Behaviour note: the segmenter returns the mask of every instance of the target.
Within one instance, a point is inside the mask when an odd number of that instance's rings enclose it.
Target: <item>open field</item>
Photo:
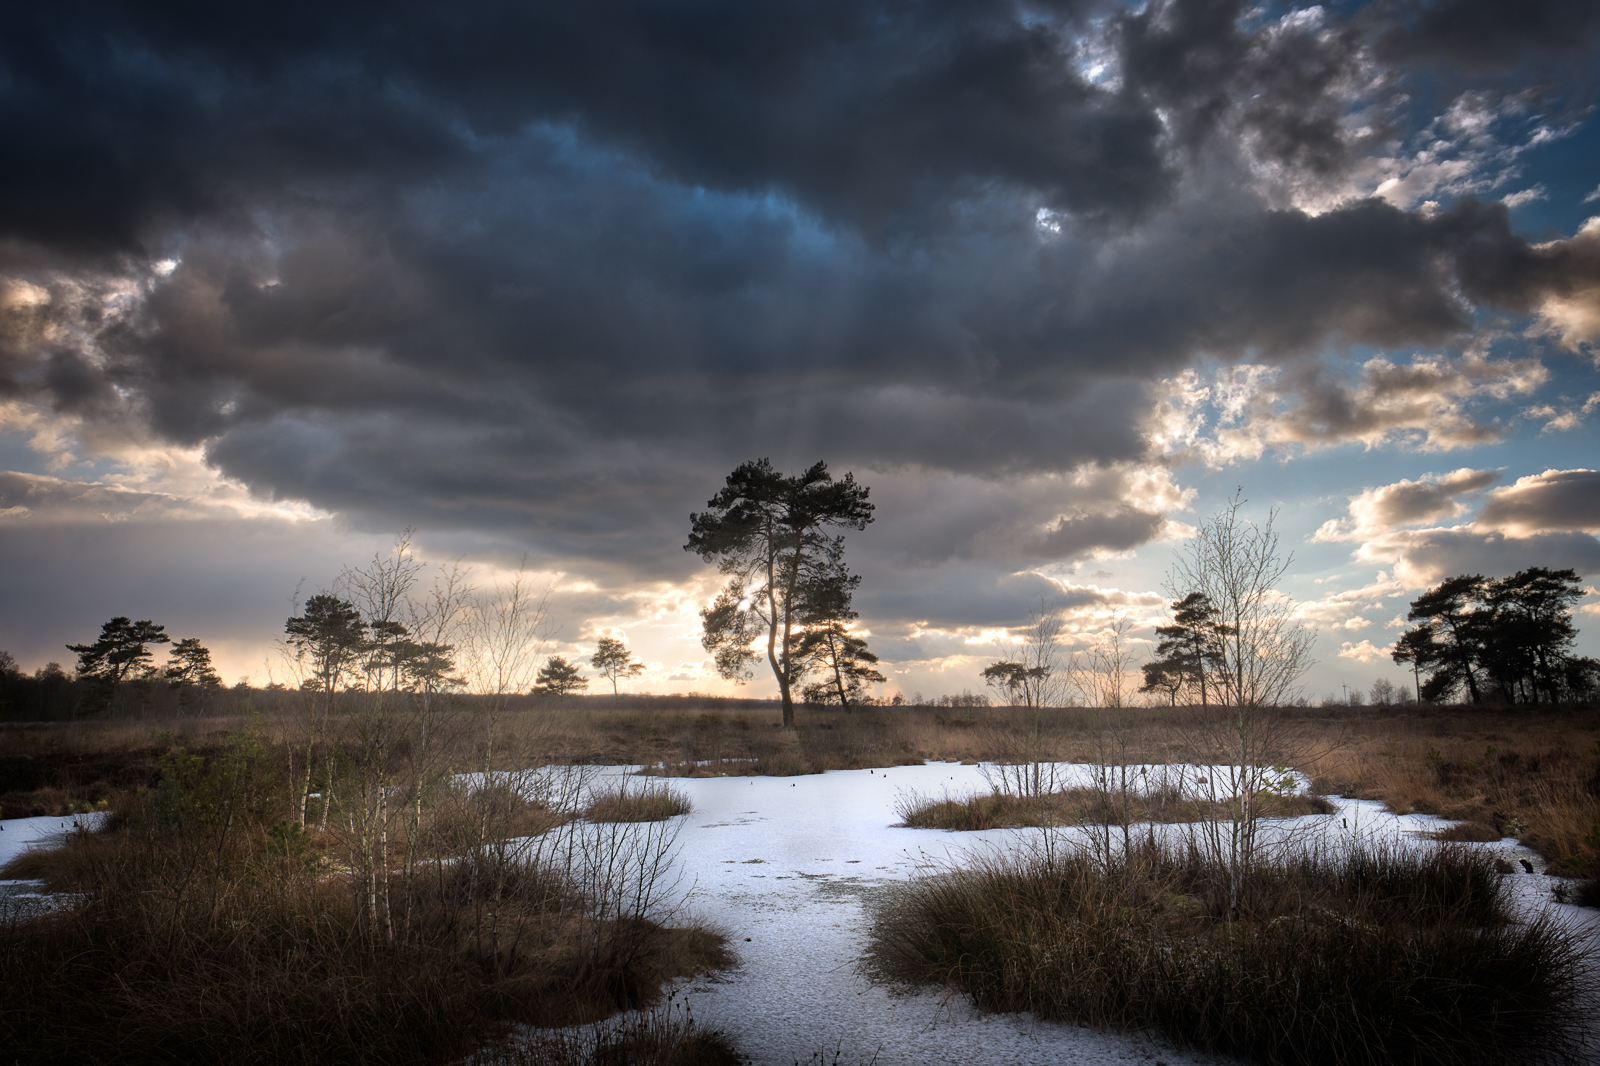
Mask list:
[[[1017,708],[870,708],[851,714],[801,706],[795,731],[779,729],[776,708],[757,702],[638,697],[592,698],[557,704],[518,700],[503,718],[497,768],[510,769],[531,754],[541,763],[642,764],[668,776],[768,775],[782,776],[943,761],[1096,761],[1107,713],[1070,708],[1033,712]],[[1394,811],[1438,814],[1519,838],[1576,876],[1600,870],[1600,707],[1391,707],[1286,709],[1288,758],[1314,781],[1313,792],[1382,800]],[[0,815],[63,814],[109,801],[120,793],[155,784],[162,753],[175,744],[202,755],[251,722],[268,748],[291,741],[296,726],[291,693],[257,691],[227,716],[3,725],[0,734]],[[1115,712],[1122,758],[1131,763],[1184,762],[1184,708],[1131,708]],[[482,710],[471,699],[461,700],[440,733],[441,757],[461,769],[478,765]]]

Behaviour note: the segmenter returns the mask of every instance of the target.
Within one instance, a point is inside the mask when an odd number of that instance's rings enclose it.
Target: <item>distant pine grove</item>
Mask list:
[[[1600,660],[1575,654],[1574,608],[1587,592],[1576,570],[1533,567],[1500,579],[1464,574],[1449,578],[1411,602],[1406,620],[1414,624],[1389,648],[1393,662],[1412,668],[1414,688],[1380,679],[1371,687],[1372,704],[1496,704],[1583,703],[1600,698]],[[79,656],[73,675],[53,661],[30,675],[20,669],[11,653],[0,649],[0,721],[65,721],[84,716],[161,718],[249,713],[263,698],[288,689],[282,684],[224,686],[199,638],[172,641],[161,624],[119,616],[107,621],[95,642],[66,646]],[[1160,640],[1154,658],[1142,664],[1144,694],[1160,704],[1207,703],[1226,691],[1226,678],[1216,680],[1228,631],[1204,596],[1197,592],[1172,604],[1172,622],[1155,630]],[[576,665],[552,655],[528,695],[529,707],[551,701],[673,711],[697,706],[767,710],[782,701],[703,694],[622,694],[615,689],[618,676],[636,676],[643,668],[616,639],[602,638],[591,664],[614,684],[611,695],[587,695]],[[921,692],[877,698],[861,695],[851,701],[855,706],[972,707],[1035,704],[1015,697],[1028,687],[1015,680],[1022,664],[999,661],[979,674],[1000,699],[970,691],[926,697]],[[428,668],[411,680],[473,700],[460,680],[450,677],[452,646],[413,642],[401,639],[381,645],[363,637],[345,649],[352,659],[374,648]],[[1362,705],[1360,691],[1323,697],[1322,705]],[[311,605],[330,596],[312,599],[304,616],[289,620],[290,642],[295,642],[295,625],[315,616]],[[307,645],[330,644],[326,632],[302,634]],[[150,646],[171,644],[166,662],[157,664]],[[1070,662],[1059,670],[1063,676],[1083,668]]]

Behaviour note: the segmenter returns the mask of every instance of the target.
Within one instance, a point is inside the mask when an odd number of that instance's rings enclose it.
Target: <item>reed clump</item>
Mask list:
[[[985,795],[929,796],[910,791],[897,796],[895,809],[904,827],[967,831],[1024,827],[1053,827],[1075,825],[1126,825],[1138,823],[1192,823],[1227,817],[1227,808],[1213,800],[1188,796],[1174,788],[1159,789],[1125,797],[1094,788],[1070,788],[1034,795],[999,792]],[[1319,796],[1263,794],[1253,810],[1261,818],[1285,818],[1333,812],[1333,805]]]
[[[593,792],[584,817],[591,822],[617,823],[656,822],[691,813],[692,805],[688,797],[682,791],[666,785],[658,779],[646,778],[631,782],[625,779],[609,787]]]
[[[1120,1029],[1156,1029],[1182,1045],[1265,1063],[1328,1066],[1495,1063],[1572,1057],[1580,1035],[1583,958],[1563,929],[1548,918],[1512,922],[1505,888],[1489,857],[1459,848],[1422,851],[1368,844],[1337,851],[1313,849],[1253,869],[1230,922],[1226,873],[1195,850],[1145,845],[1105,863],[1086,853],[1041,851],[1020,859],[996,857],[899,886],[877,908],[864,967],[878,981],[955,988],[984,1008]]]

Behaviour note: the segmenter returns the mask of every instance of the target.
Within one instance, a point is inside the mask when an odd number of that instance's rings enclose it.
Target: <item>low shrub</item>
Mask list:
[[[412,879],[397,873],[374,884],[345,869],[352,856],[335,841],[252,812],[243,792],[215,791],[248,775],[211,771],[177,756],[157,787],[133,798],[105,832],[72,834],[60,850],[27,854],[0,875],[27,872],[49,879],[51,890],[84,893],[80,906],[0,927],[0,1047],[19,1062],[172,1062],[432,1064],[454,1062],[509,1037],[509,1023],[570,1026],[649,1006],[670,979],[731,964],[722,935],[706,927],[667,928],[647,887],[659,875],[668,840],[641,827],[615,827],[611,867],[595,870],[576,827],[522,844],[496,840],[467,853],[420,862]],[[507,795],[504,824],[551,828],[565,821]]]
[[[624,780],[616,785],[593,793],[584,814],[589,822],[622,823],[662,821],[692,812],[692,804],[683,792],[665,785],[656,779],[642,778],[636,784]]]
[[[1424,854],[1395,847],[1306,854],[1256,868],[1239,900],[1239,920],[1228,921],[1226,873],[1194,852],[1145,848],[1105,866],[1082,854],[1039,853],[1016,861],[994,857],[965,869],[952,869],[892,890],[876,911],[864,968],[877,981],[952,987],[991,1011],[1031,1011],[1043,1018],[1127,1029],[1155,1028],[1182,1044],[1266,1063],[1314,1066],[1510,1062],[1571,1053],[1581,1026],[1579,999],[1583,960],[1560,926],[1543,916],[1521,925],[1509,921],[1505,888],[1488,857],[1450,848]]]

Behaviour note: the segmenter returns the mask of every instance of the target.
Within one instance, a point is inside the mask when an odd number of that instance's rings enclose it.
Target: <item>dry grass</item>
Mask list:
[[[625,780],[593,794],[584,816],[589,822],[604,823],[629,823],[662,821],[690,813],[693,807],[685,794],[658,781],[646,779],[633,784]]]
[[[1191,715],[1183,708],[1137,708],[1101,713],[1065,708],[1037,715],[1018,708],[870,708],[851,714],[811,707],[797,707],[797,730],[781,730],[776,708],[746,702],[634,697],[615,708],[605,701],[572,700],[556,708],[526,700],[504,718],[497,750],[513,754],[536,749],[545,763],[640,764],[666,776],[793,775],[933,761],[1016,761],[1020,737],[1039,758],[1095,762],[1100,729],[1113,712],[1124,743],[1118,760],[1135,763],[1186,762],[1181,737]],[[1301,768],[1316,779],[1315,791],[1381,800],[1398,813],[1430,813],[1514,832],[1567,873],[1600,869],[1600,716],[1589,708],[1409,708],[1294,708],[1286,711]],[[159,753],[174,743],[208,752],[249,721],[236,717],[0,725],[0,814],[63,814],[153,782]],[[269,746],[283,743],[292,694],[257,692],[250,698]],[[472,737],[483,709],[469,698],[459,704],[457,738]],[[442,757],[456,766],[477,766],[473,745],[461,738]]]
[[[1228,922],[1226,875],[1194,853],[1141,848],[1106,865],[1085,855],[1038,854],[1016,861],[997,858],[893,888],[875,915],[865,969],[879,981],[951,987],[985,1008],[1122,1029],[1156,1028],[1182,1044],[1264,1063],[1346,1066],[1501,1063],[1571,1058],[1584,1020],[1579,990],[1585,963],[1564,930],[1543,918],[1522,925],[1509,920],[1505,890],[1488,857],[1466,850],[1357,849],[1341,854],[1304,854],[1255,869],[1240,900],[1239,921]]]
[[[692,923],[671,929],[657,919],[659,907],[638,902],[639,879],[657,876],[663,840],[639,848],[628,826],[609,839],[627,887],[584,873],[591,865],[556,847],[540,852],[491,845],[420,865],[414,882],[396,874],[387,883],[395,922],[392,935],[375,920],[336,834],[302,833],[277,818],[285,804],[280,764],[242,744],[224,772],[171,773],[187,764],[179,754],[155,789],[123,796],[106,832],[74,834],[60,850],[26,853],[0,874],[44,878],[53,890],[86,893],[82,906],[0,929],[0,1043],[20,1061],[55,1062],[446,1063],[505,1039],[509,1022],[568,1026],[651,1005],[666,981],[731,964],[722,933]],[[471,794],[441,793],[421,826],[423,841],[441,853],[474,841],[473,820],[488,819],[497,829],[546,833],[572,818],[497,785]]]
[[[1315,791],[1383,801],[1393,812],[1430,814],[1477,825],[1475,840],[1514,836],[1546,857],[1552,873],[1586,876],[1600,875],[1600,716],[1588,708],[1501,708],[1406,708],[1411,713],[1350,719],[1340,744],[1304,767],[1315,777]]]
[[[1152,822],[1168,824],[1228,819],[1231,809],[1220,803],[1183,796],[1176,789],[1162,789],[1129,797],[1125,806],[1118,797],[1088,788],[1061,790],[1034,797],[1003,793],[958,798],[932,798],[910,792],[897,797],[896,812],[905,827],[973,831],[1001,828],[1082,825],[1121,825]],[[1261,818],[1281,818],[1331,813],[1334,807],[1321,797],[1305,795],[1264,795],[1254,809]]]

